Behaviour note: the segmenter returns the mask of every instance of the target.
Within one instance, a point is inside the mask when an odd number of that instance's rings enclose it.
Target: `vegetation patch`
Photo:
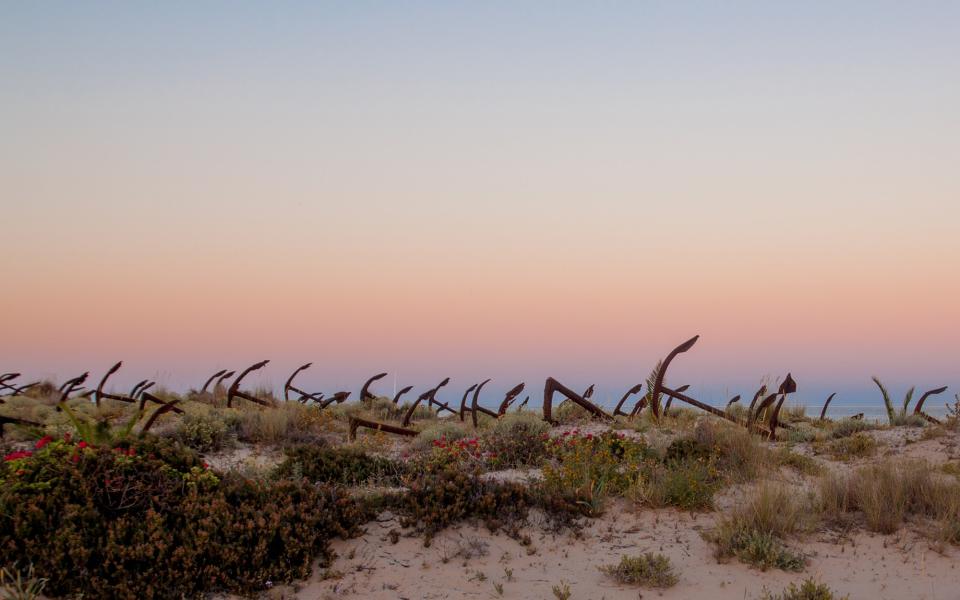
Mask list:
[[[632,557],[624,555],[618,564],[601,566],[600,570],[622,585],[638,585],[653,588],[667,588],[677,584],[678,578],[668,557],[661,554],[648,553]]]
[[[839,522],[848,521],[851,513],[861,513],[868,529],[885,534],[892,533],[899,529],[907,516],[925,517],[931,526],[930,536],[943,543],[960,544],[960,483],[940,475],[927,462],[886,460],[877,464],[865,466],[852,474],[833,473],[821,480],[819,494],[820,507],[825,517]]]
[[[46,436],[31,450],[8,454],[0,468],[0,547],[3,556],[34,566],[37,576],[47,579],[45,591],[50,594],[123,599],[193,597],[216,591],[248,594],[264,588],[268,581],[285,582],[308,577],[315,558],[326,556],[330,537],[354,535],[369,516],[362,506],[331,488],[293,480],[253,481],[234,475],[221,476],[208,470],[195,455],[172,442],[94,446],[85,441],[53,440]]]
[[[833,591],[825,584],[817,582],[814,578],[808,578],[798,586],[793,582],[779,594],[774,594],[766,590],[760,600],[847,600],[849,596],[840,597],[835,595]]]
[[[404,468],[402,464],[386,458],[369,454],[360,448],[352,447],[332,447],[324,445],[299,445],[284,449],[285,459],[276,467],[275,476],[280,479],[289,478],[296,479],[305,478],[314,483],[349,485],[358,485],[368,483],[375,483],[385,485],[395,485],[399,484]]]
[[[546,443],[549,438],[550,425],[533,413],[512,413],[499,418],[482,437],[483,446],[493,455],[492,466],[499,468],[511,468],[541,466],[547,454]]]
[[[706,539],[716,544],[715,557],[721,561],[733,557],[764,570],[772,567],[788,571],[802,571],[807,561],[803,554],[788,547],[784,541],[785,537],[799,532],[803,526],[803,517],[807,507],[796,499],[795,493],[787,488],[764,483],[747,503],[731,512],[729,516],[722,518],[714,530],[706,534]]]
[[[874,438],[864,433],[857,433],[848,437],[844,437],[832,440],[823,444],[819,444],[814,446],[815,452],[825,452],[836,460],[847,461],[869,457],[875,454],[878,444]]]

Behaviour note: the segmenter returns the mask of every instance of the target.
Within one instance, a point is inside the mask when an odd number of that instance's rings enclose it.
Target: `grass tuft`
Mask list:
[[[837,597],[831,589],[825,584],[819,583],[812,578],[808,578],[798,586],[793,582],[779,594],[775,595],[767,591],[761,596],[761,600],[846,600],[850,596]]]
[[[677,583],[678,577],[668,557],[661,554],[648,553],[633,557],[624,555],[618,564],[600,566],[600,570],[621,584],[630,585],[637,585],[654,588],[666,588],[671,587]]]
[[[764,570],[774,568],[790,571],[801,571],[806,563],[806,556],[789,548],[782,539],[796,533],[804,527],[804,515],[808,508],[805,503],[798,501],[795,492],[783,486],[766,483],[761,485],[747,503],[733,510],[730,515],[721,519],[716,529],[706,535],[707,539],[716,544],[715,556],[720,561],[733,557]]]

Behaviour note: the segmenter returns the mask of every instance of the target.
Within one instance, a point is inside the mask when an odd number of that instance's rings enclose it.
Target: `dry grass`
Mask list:
[[[878,442],[872,437],[864,433],[857,433],[850,436],[831,440],[825,443],[815,444],[814,448],[816,452],[829,454],[833,459],[843,461],[848,461],[865,458],[874,455],[878,447]]]
[[[782,447],[773,452],[773,459],[776,465],[790,468],[803,475],[816,475],[821,473],[823,469],[819,463],[811,457],[791,451],[789,447]]]
[[[831,438],[840,438],[849,436],[860,432],[878,429],[878,425],[870,421],[859,419],[846,418],[832,423],[830,434]]]
[[[807,410],[805,405],[799,404],[791,404],[787,403],[781,408],[781,412],[779,416],[780,420],[793,423],[809,421],[809,418],[806,413]]]
[[[924,461],[908,460],[887,460],[866,466],[849,475],[834,473],[821,480],[819,494],[820,509],[826,517],[835,521],[849,521],[849,513],[857,512],[862,514],[868,529],[885,534],[896,532],[909,516],[925,518],[932,524],[931,537],[941,542],[960,543],[960,483],[945,477]]]
[[[809,525],[810,512],[809,503],[800,498],[796,490],[767,482],[760,485],[749,499],[720,520],[716,528],[705,536],[716,545],[715,557],[720,561],[733,557],[763,569],[774,567],[786,570],[802,570],[807,559],[801,554],[785,546],[784,539],[806,529]]]
[[[693,439],[710,449],[717,458],[717,466],[731,481],[751,481],[773,463],[771,452],[756,435],[752,435],[743,428],[718,419],[700,419],[693,431]]]
[[[282,445],[314,441],[335,427],[333,415],[316,407],[302,405],[296,402],[279,402],[277,407],[264,409],[246,403],[231,415],[227,410],[222,411],[227,419],[236,419],[236,428],[238,440],[245,442],[272,445]]]

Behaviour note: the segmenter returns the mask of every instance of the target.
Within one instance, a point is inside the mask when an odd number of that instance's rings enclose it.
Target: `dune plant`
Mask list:
[[[760,600],[848,600],[850,596],[836,597],[834,593],[826,584],[820,583],[812,578],[807,578],[799,585],[792,583],[779,594],[775,595],[766,590]]]
[[[99,446],[70,437],[60,440],[44,437],[31,449],[6,455],[0,466],[0,554],[34,565],[37,576],[48,578],[46,589],[53,596],[155,600],[203,597],[212,592],[229,592],[250,596],[272,582],[285,582],[307,577],[318,557],[329,557],[328,544],[331,537],[354,535],[371,516],[365,506],[334,488],[299,480],[249,480],[234,474],[220,475],[209,471],[196,454],[168,440],[135,438],[114,446]]]
[[[62,402],[58,405],[70,421],[76,432],[78,439],[94,445],[107,445],[127,439],[131,436],[134,428],[143,416],[143,411],[137,410],[128,418],[126,422],[118,426],[111,423],[109,419],[104,418],[98,419],[89,419],[82,417],[73,411],[66,403]]]
[[[885,534],[894,533],[909,515],[927,518],[932,525],[931,537],[940,542],[960,544],[960,483],[946,479],[925,462],[913,460],[886,460],[879,463],[866,466],[850,474],[832,473],[822,479],[819,488],[820,509],[825,517],[838,523],[849,519],[850,513],[862,513],[868,529]]]
[[[638,585],[654,588],[667,588],[677,584],[678,578],[668,557],[648,552],[642,555],[632,557],[624,555],[619,563],[614,565],[606,565],[599,567],[601,571],[621,584]]]
[[[791,489],[773,484],[763,484],[745,504],[737,508],[721,519],[714,530],[705,534],[706,539],[716,544],[715,557],[721,561],[731,557],[736,557],[763,570],[771,567],[789,571],[801,571],[807,562],[803,554],[789,548],[783,539],[804,529],[805,504]]]
[[[548,437],[550,426],[536,415],[529,413],[512,413],[505,416],[495,422],[492,428],[482,436],[483,447],[496,457],[492,464],[501,468],[512,468],[530,466],[538,466],[542,463],[546,453],[545,443]]]
[[[948,426],[955,428],[960,424],[960,394],[956,394],[953,406],[944,404],[947,410],[946,419]]]
[[[321,445],[311,444],[285,448],[285,459],[277,466],[274,476],[279,479],[289,478],[296,479],[303,477],[314,483],[349,485],[355,485],[372,482],[390,485],[397,485],[403,472],[402,465],[386,458],[369,454],[357,447],[329,447]]]
[[[5,567],[0,568],[0,600],[35,600],[40,598],[47,582],[47,578],[39,578],[34,575],[34,569],[31,564],[25,572],[15,568],[9,570]]]
[[[922,426],[925,422],[922,417],[912,415],[908,413],[909,407],[915,392],[915,387],[912,387],[906,392],[899,413],[895,408],[892,398],[886,388],[877,376],[873,376],[872,379],[881,392],[888,417],[888,421],[891,426],[905,425]]]

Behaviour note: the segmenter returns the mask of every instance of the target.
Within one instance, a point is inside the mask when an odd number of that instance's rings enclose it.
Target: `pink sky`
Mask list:
[[[5,20],[0,74],[7,80],[0,143],[0,201],[3,209],[0,371],[60,377],[126,360],[120,381],[156,374],[173,387],[194,386],[215,369],[273,358],[262,380],[278,384],[301,362],[317,363],[304,380],[326,388],[355,386],[367,375],[386,369],[417,385],[443,378],[539,381],[547,375],[626,386],[642,378],[669,348],[697,333],[702,342],[679,366],[678,376],[730,390],[791,369],[803,386],[868,385],[872,372],[896,382],[960,386],[960,124],[959,49],[949,26],[958,15],[895,9],[829,13],[828,8],[756,9],[749,32],[737,15],[716,13],[699,20],[684,10],[625,8],[622,14],[566,8],[546,15],[490,6],[477,16],[438,7],[409,20],[385,7],[367,12],[291,7],[265,32],[256,13],[204,20],[176,11],[146,16],[124,7],[109,20],[35,14],[27,8]]]

